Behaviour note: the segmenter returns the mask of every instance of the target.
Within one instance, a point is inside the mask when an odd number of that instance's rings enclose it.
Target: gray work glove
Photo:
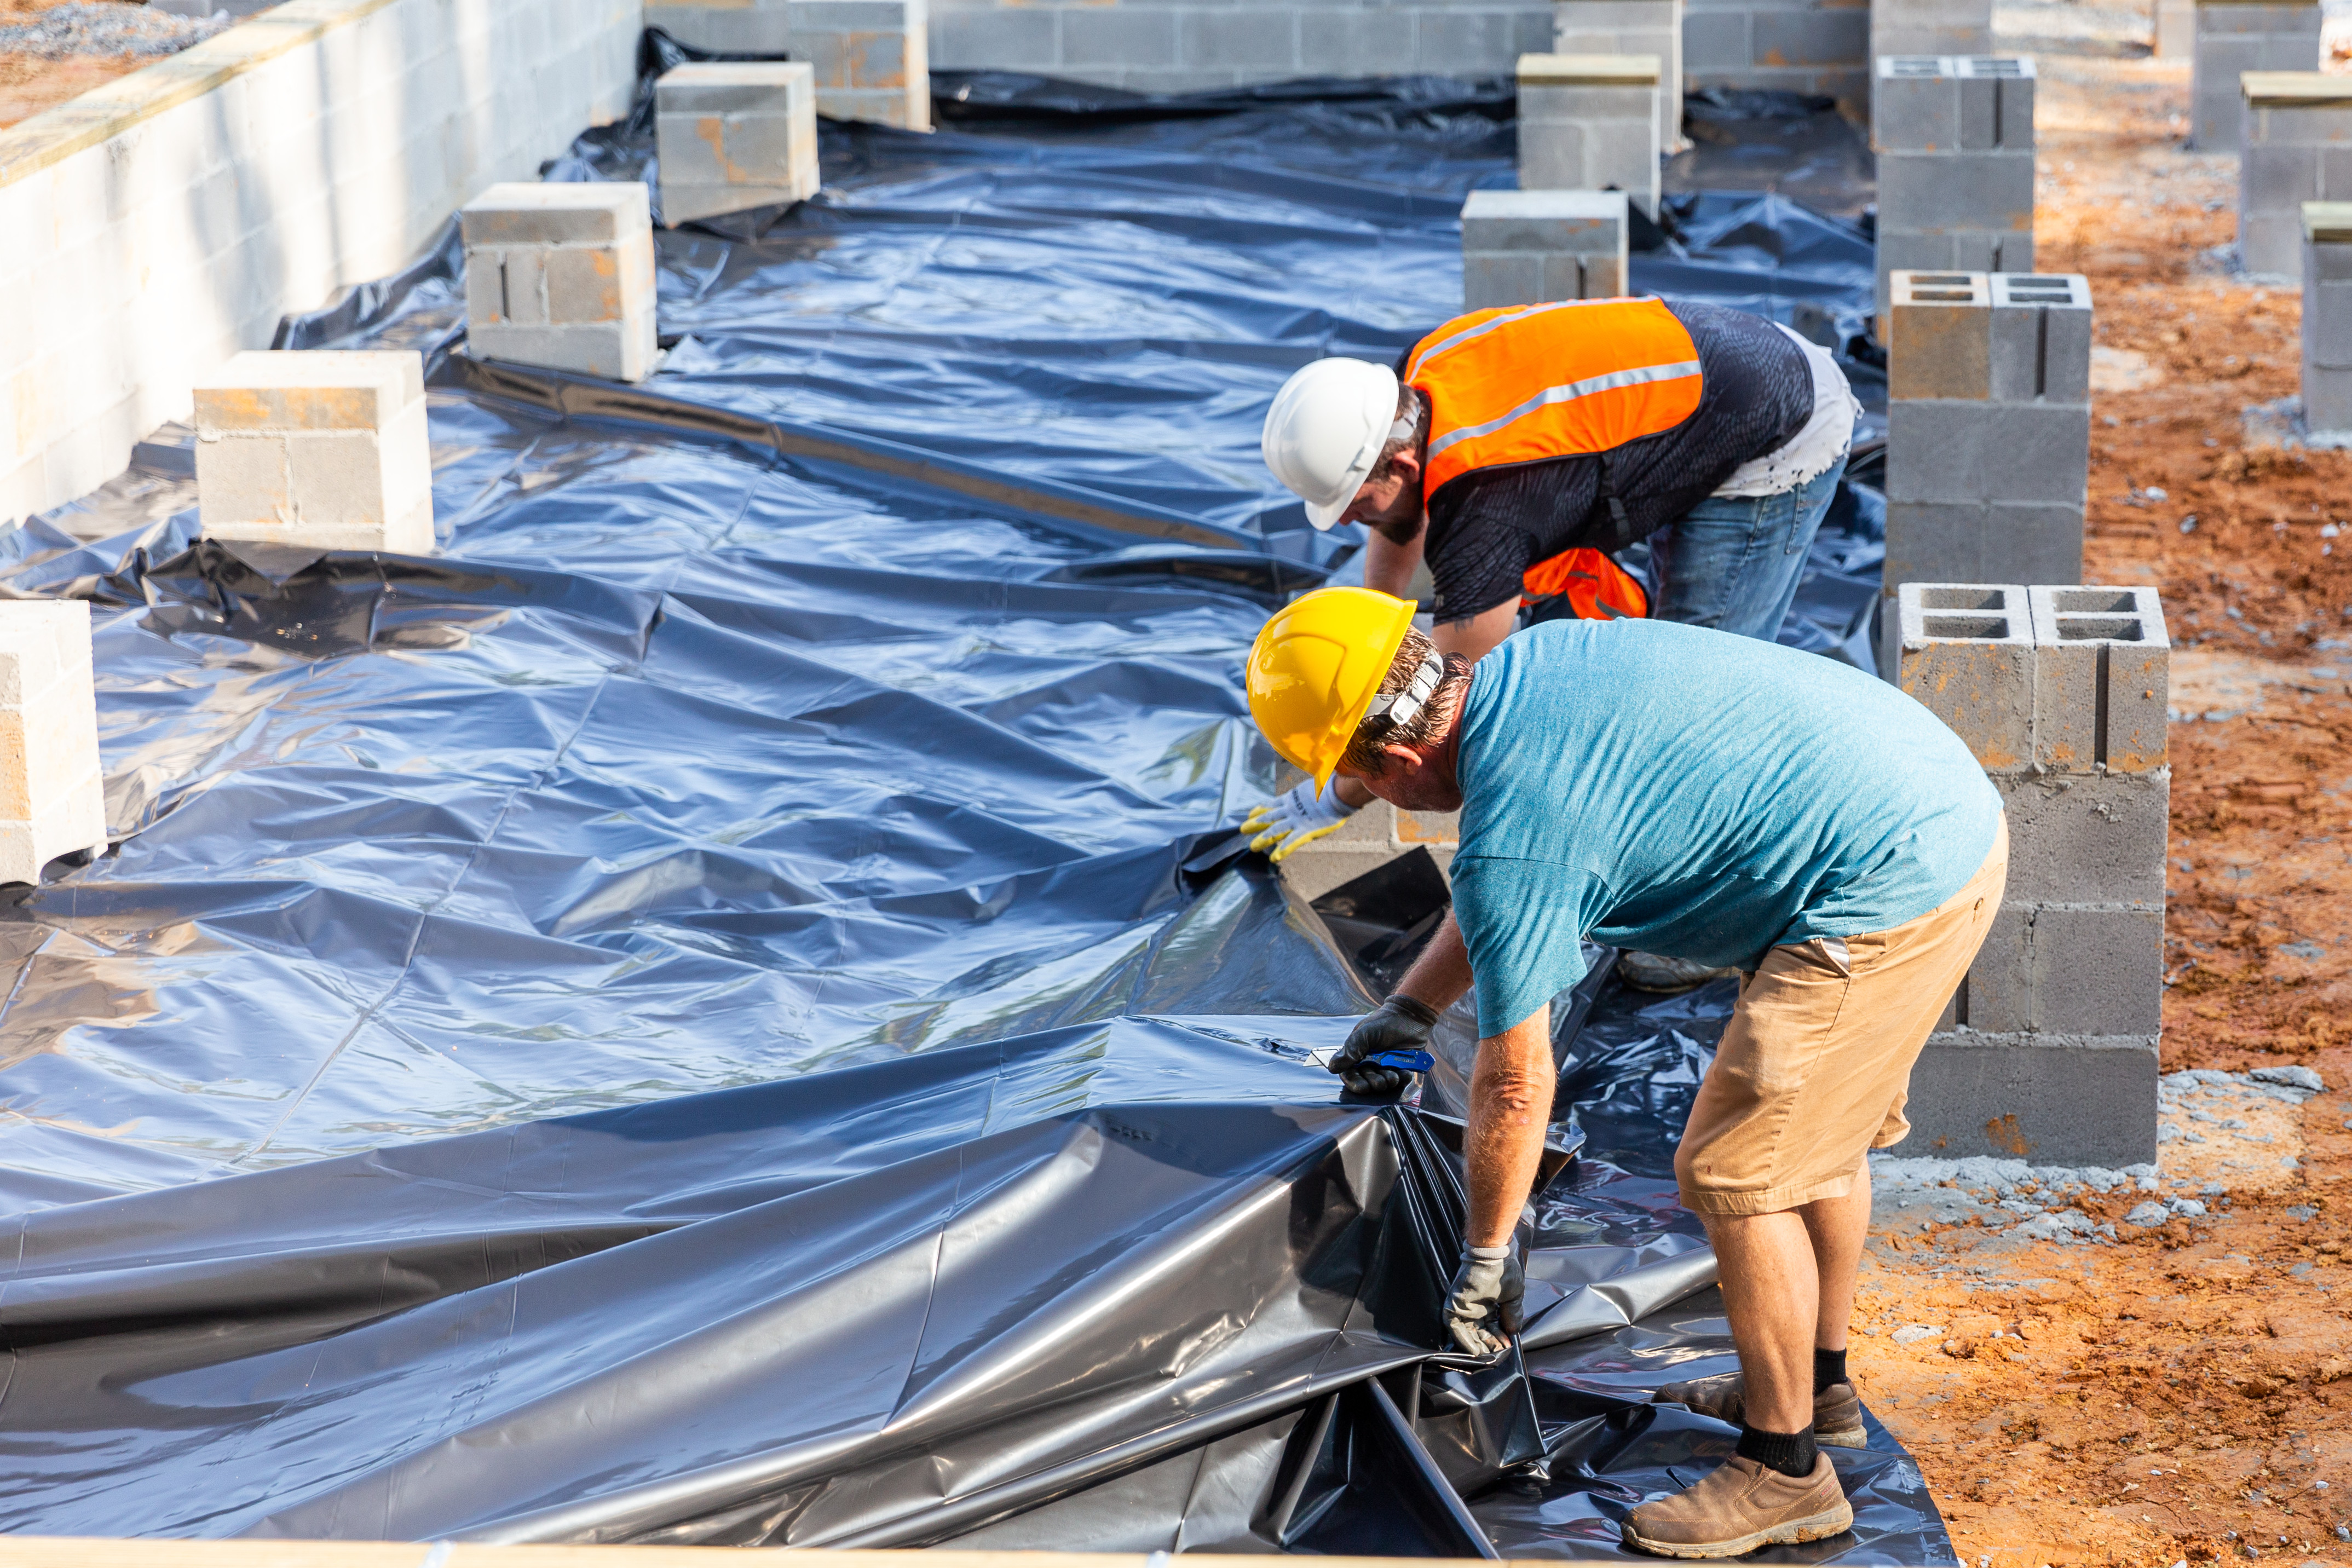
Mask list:
[[[1409,995],[1393,995],[1359,1021],[1338,1053],[1327,1064],[1328,1071],[1340,1076],[1348,1091],[1366,1098],[1394,1099],[1402,1093],[1412,1075],[1396,1068],[1365,1065],[1365,1058],[1389,1051],[1425,1049],[1439,1014]]]
[[[1447,1329],[1454,1342],[1468,1354],[1485,1356],[1501,1352],[1522,1330],[1523,1270],[1515,1247],[1508,1244],[1493,1247],[1466,1247],[1449,1290],[1445,1317]]]

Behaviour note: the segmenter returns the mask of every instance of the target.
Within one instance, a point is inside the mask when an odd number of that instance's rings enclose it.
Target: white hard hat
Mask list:
[[[1330,530],[1355,497],[1383,448],[1396,417],[1398,378],[1388,366],[1335,356],[1312,363],[1293,374],[1276,396],[1263,429],[1262,450],[1266,466],[1287,489],[1303,498],[1308,521],[1318,530]]]

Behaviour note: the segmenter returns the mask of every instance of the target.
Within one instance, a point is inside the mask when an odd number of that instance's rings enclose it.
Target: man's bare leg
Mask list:
[[[1864,1155],[1850,1192],[1843,1197],[1818,1199],[1800,1209],[1817,1268],[1817,1321],[1812,1344],[1825,1351],[1845,1350],[1860,1260],[1865,1244],[1871,1213],[1871,1178],[1867,1154]]]
[[[1703,1216],[1717,1254],[1721,1291],[1744,1378],[1745,1419],[1749,1426],[1769,1432],[1799,1434],[1813,1423],[1812,1353],[1820,1315],[1822,1277],[1804,1216],[1794,1210],[1762,1215]]]

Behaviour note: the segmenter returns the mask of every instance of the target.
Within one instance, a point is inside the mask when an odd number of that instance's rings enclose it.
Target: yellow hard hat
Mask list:
[[[1275,615],[1259,632],[1246,663],[1246,689],[1252,716],[1279,754],[1314,777],[1318,794],[1327,785],[1357,727],[1368,711],[1412,624],[1417,603],[1364,588],[1335,587],[1309,592]]]

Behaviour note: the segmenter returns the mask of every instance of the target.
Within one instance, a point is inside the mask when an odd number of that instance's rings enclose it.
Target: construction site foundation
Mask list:
[[[656,83],[656,133],[664,226],[754,208],[795,203],[814,195],[820,186],[814,66],[805,62],[698,62],[676,67]]]
[[[205,538],[299,545],[320,549],[430,554],[435,543],[431,465],[421,354],[415,352],[245,352],[194,388],[200,527]]]
[[[62,599],[0,601],[0,883],[37,883],[43,867],[58,857],[104,846],[107,839],[103,784],[97,733],[90,618],[87,601]]]
[[[1473,191],[1462,211],[1465,310],[1558,300],[1617,297],[1627,293],[1629,202],[1623,192],[1554,190],[1521,191]]]
[[[460,226],[465,255],[468,352],[477,356],[635,383],[650,374],[657,358],[655,266],[648,187],[636,182],[496,184],[460,210]]]
[[[2322,9],[2315,0],[2197,0],[2194,8],[2190,144],[2202,153],[2237,152],[2242,146],[2242,109],[2240,79],[2245,72],[2315,71],[2320,68]]]
[[[1519,181],[1522,190],[1622,191],[1646,216],[1655,217],[1661,176],[1657,101],[1661,88],[1662,59],[1656,55],[1577,56],[1528,54],[1517,63]]]
[[[1990,1154],[2060,1163],[2127,1164],[2154,1161],[2169,775],[2163,721],[2168,684],[2168,642],[2155,590],[2140,587],[1907,583],[1899,589],[1899,684],[1963,738],[2002,796],[2010,837],[2010,883],[1987,940],[1915,1071],[1909,1117],[1923,1140],[1915,1152],[1948,1157]]]

